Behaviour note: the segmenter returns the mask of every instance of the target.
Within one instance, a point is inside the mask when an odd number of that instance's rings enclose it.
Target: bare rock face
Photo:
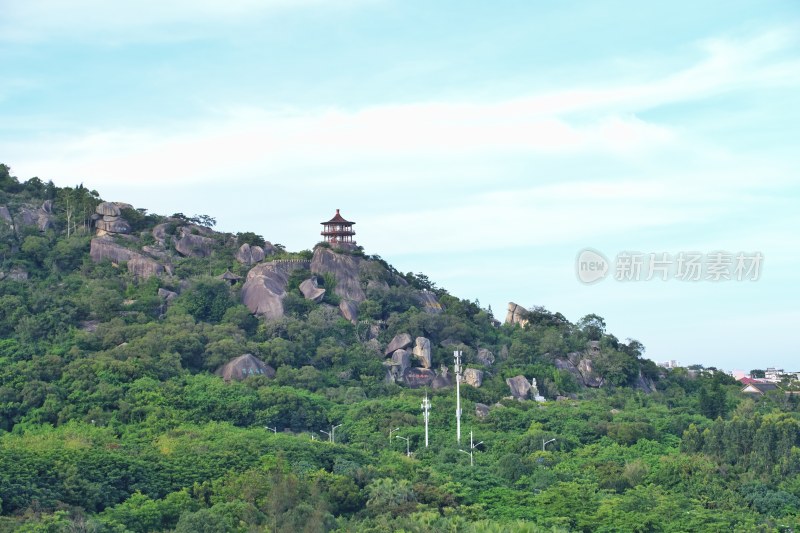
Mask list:
[[[343,317],[353,323],[357,322],[358,312],[358,307],[355,302],[350,301],[346,300],[341,300],[339,306],[340,311]]]
[[[482,419],[489,415],[490,409],[488,405],[480,403],[476,403],[475,405],[476,411],[476,416],[481,419]]]
[[[242,302],[252,313],[263,316],[268,319],[275,319],[284,316],[283,301],[286,295],[286,286],[291,272],[298,269],[305,268],[306,264],[302,263],[282,262],[269,262],[255,265],[248,273],[241,292]]]
[[[168,302],[172,300],[178,296],[176,292],[168,290],[163,288],[159,288],[157,293],[160,298]]]
[[[428,368],[407,368],[403,375],[403,380],[408,387],[413,388],[417,388],[430,386],[436,376],[435,372]]]
[[[99,235],[110,234],[128,234],[131,230],[130,224],[124,219],[116,217],[104,217],[104,218],[96,221],[95,226]]]
[[[165,245],[167,235],[166,231],[169,224],[167,223],[162,223],[155,226],[152,231],[153,236],[160,245],[163,246]]]
[[[322,246],[315,248],[311,263],[311,273],[322,274],[329,273],[333,275],[336,281],[335,294],[341,298],[359,303],[365,300],[366,296],[360,282],[360,267],[363,260],[359,257],[335,252]]]
[[[90,257],[95,262],[100,262],[107,259],[116,264],[127,262],[127,267],[130,273],[138,277],[145,278],[155,275],[159,275],[165,272],[165,267],[156,261],[132,250],[123,247],[117,244],[109,237],[98,237],[91,240],[90,249]]]
[[[453,384],[449,370],[445,365],[442,365],[437,373],[436,377],[432,380],[431,387],[434,389],[438,389],[450,387]]]
[[[423,311],[430,314],[441,314],[444,310],[442,306],[437,299],[435,294],[429,291],[421,291],[416,295]]]
[[[521,326],[525,326],[528,322],[529,311],[523,307],[513,302],[509,302],[507,315],[505,321],[506,324],[518,324]]]
[[[8,206],[0,206],[0,220],[1,220],[11,225],[13,225],[13,219],[7,207]]]
[[[463,373],[462,378],[463,382],[467,384],[477,388],[481,386],[484,374],[482,370],[471,368],[466,368]]]
[[[250,265],[263,261],[266,256],[264,249],[259,246],[250,246],[247,242],[240,247],[235,256],[236,260],[241,264]]]
[[[384,362],[384,364],[387,368],[387,380],[391,382],[401,382],[403,381],[406,370],[410,368],[410,360],[409,353],[403,349],[398,349],[392,353],[391,359]]]
[[[413,349],[413,354],[423,368],[430,369],[432,365],[431,354],[431,347],[430,340],[424,337],[417,337],[415,340],[415,345]]]
[[[396,350],[405,349],[411,346],[412,342],[411,336],[407,333],[402,333],[395,336],[386,348],[385,353],[387,355],[394,353]]]
[[[318,286],[316,278],[312,277],[304,281],[300,284],[299,288],[305,299],[320,303],[325,296],[326,290]]]
[[[640,371],[636,381],[634,387],[648,394],[653,393],[656,389],[655,384],[652,379],[644,377]]]
[[[593,368],[593,363],[591,359],[584,358],[579,361],[577,367],[583,378],[585,385],[589,387],[601,387],[603,384],[603,378],[598,375]]]
[[[251,354],[245,354],[234,359],[218,369],[215,373],[220,376],[226,381],[237,380],[242,380],[254,375],[263,375],[269,378],[275,377],[275,371],[273,368]]]
[[[176,251],[182,255],[189,257],[207,257],[211,254],[213,243],[213,239],[192,233],[192,228],[198,228],[195,226],[186,226],[179,229],[177,238],[174,239],[174,244]]]
[[[512,396],[516,399],[521,401],[522,400],[528,399],[529,394],[531,389],[531,385],[525,377],[521,375],[519,375],[505,380],[510,389]]]
[[[5,280],[5,279],[13,281],[23,282],[27,280],[29,276],[28,272],[19,268],[15,268],[6,273],[0,270],[0,280]]]
[[[111,202],[101,202],[96,208],[96,213],[103,216],[118,217],[121,215],[121,210],[115,203]]]
[[[487,349],[483,348],[479,348],[476,357],[477,362],[485,366],[489,367],[493,365],[495,361],[495,358],[493,353]]]

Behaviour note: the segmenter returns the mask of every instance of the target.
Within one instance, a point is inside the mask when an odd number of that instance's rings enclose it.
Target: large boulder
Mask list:
[[[318,286],[316,278],[315,276],[304,281],[299,285],[299,289],[303,295],[305,299],[314,301],[318,303],[322,301],[325,295],[326,291],[325,289]]]
[[[113,239],[109,237],[97,237],[91,240],[90,247],[90,258],[95,262],[100,262],[107,259],[115,264],[127,263],[128,272],[140,278],[147,278],[154,275],[159,275],[165,272],[165,267],[153,259],[115,243]]]
[[[424,289],[416,294],[417,299],[423,311],[430,314],[441,314],[444,310],[442,306],[437,299],[435,294]]]
[[[447,366],[442,365],[436,375],[431,384],[432,389],[437,389],[446,388],[452,386],[453,382]]]
[[[117,204],[110,202],[103,202],[97,205],[95,210],[97,214],[104,216],[118,217],[121,215],[121,211]]]
[[[128,234],[132,230],[130,225],[126,220],[116,217],[105,217],[94,222],[99,236],[106,234]]]
[[[529,322],[528,318],[530,314],[528,310],[521,306],[513,302],[509,302],[507,314],[505,321],[506,324],[518,324],[521,326],[525,326]]]
[[[391,354],[397,350],[405,349],[411,346],[412,342],[411,336],[407,333],[402,333],[395,336],[386,348],[385,353],[387,355]]]
[[[211,238],[192,233],[192,229],[197,230],[197,226],[187,226],[180,229],[174,241],[174,245],[177,252],[184,256],[191,257],[208,257],[211,253],[214,241]]]
[[[266,255],[264,249],[259,246],[252,246],[245,242],[237,251],[235,257],[240,264],[251,265],[263,261]]]
[[[431,352],[431,347],[430,340],[424,337],[417,337],[415,340],[415,345],[413,349],[413,355],[420,363],[421,367],[428,369],[432,367]]]
[[[404,371],[403,380],[408,387],[413,388],[427,387],[431,385],[436,376],[435,372],[428,368],[409,368]]]
[[[361,257],[336,252],[323,246],[318,246],[314,251],[311,263],[311,272],[317,274],[332,274],[336,281],[335,294],[344,299],[360,303],[366,299],[365,293],[361,286],[360,271],[362,261]]]
[[[339,304],[339,308],[341,313],[343,317],[353,323],[356,323],[358,316],[358,306],[355,302],[341,299]]]
[[[275,377],[275,370],[269,365],[265,363],[251,354],[245,354],[230,361],[216,371],[216,374],[222,377],[225,381],[238,380],[242,380],[254,375],[263,375],[269,378]]]
[[[8,206],[0,206],[0,220],[1,220],[11,225],[13,225],[13,219],[7,207]]]
[[[463,373],[462,381],[467,384],[477,388],[481,386],[484,374],[485,373],[481,370],[473,368],[466,368]]]
[[[482,419],[489,415],[490,411],[490,407],[488,405],[481,403],[476,403],[475,406],[476,412],[476,416],[481,419]]]
[[[479,348],[477,352],[476,357],[477,362],[483,365],[488,367],[493,365],[495,361],[495,358],[493,353],[487,349],[483,348]]]
[[[531,389],[531,385],[525,377],[520,375],[514,377],[505,379],[507,384],[513,397],[518,400],[524,400],[528,398]]]
[[[589,387],[597,388],[602,386],[604,382],[603,378],[594,370],[592,359],[584,358],[579,361],[577,366],[578,370],[582,376],[584,384]]]
[[[271,263],[254,266],[248,274],[241,293],[243,304],[253,313],[269,319],[281,318],[284,313],[282,302],[286,295],[286,285],[288,281],[288,274],[281,269],[275,269]]]

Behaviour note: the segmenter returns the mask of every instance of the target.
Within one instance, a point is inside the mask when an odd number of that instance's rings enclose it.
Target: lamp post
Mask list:
[[[556,440],[555,438],[545,441],[544,437],[542,440],[543,444],[542,445],[542,450],[544,453],[546,445],[552,442],[555,442]]]
[[[277,433],[277,428],[275,427],[264,426],[265,429],[270,430],[275,434]]]
[[[409,457],[411,456],[410,447],[410,438],[397,435],[396,438],[405,440],[407,445],[407,453],[406,451],[407,457]]]
[[[390,429],[389,434],[389,438],[390,446],[391,448],[391,443],[394,441],[391,441],[393,431],[394,432],[399,431],[400,428],[398,427],[399,428]]]
[[[328,432],[324,430],[319,431],[325,434],[329,436],[329,442],[334,443],[335,443],[335,429],[342,426],[344,424],[340,424],[331,427],[331,431],[329,432]]]

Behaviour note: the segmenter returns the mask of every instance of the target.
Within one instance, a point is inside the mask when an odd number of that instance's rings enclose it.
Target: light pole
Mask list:
[[[421,406],[423,411],[425,427],[425,446],[427,449],[429,442],[429,433],[428,429],[429,425],[429,417],[430,413],[431,403],[427,396],[427,391]]]
[[[411,456],[410,447],[410,438],[401,436],[396,436],[396,438],[405,440],[407,445],[407,457],[409,457]]]
[[[325,434],[329,436],[329,442],[334,443],[335,443],[335,429],[342,426],[344,424],[340,424],[331,427],[331,431],[329,432],[328,432],[324,430],[319,431]]]
[[[479,445],[483,444],[483,440],[477,443],[473,443],[473,433],[474,432],[470,431],[470,449],[468,452],[459,448],[459,451],[466,454],[470,456],[470,467],[474,466],[474,451]]]
[[[389,434],[390,447],[391,447],[391,443],[394,441],[391,441],[393,431],[394,432],[399,431],[400,428],[398,427],[399,428],[390,429]]]
[[[264,426],[265,429],[270,430],[275,434],[277,433],[277,428],[275,427]]]
[[[461,370],[461,359],[462,351],[454,351],[454,370],[456,382],[456,397],[457,401],[456,410],[457,434],[457,444],[460,444],[461,436],[461,415],[460,392]]]
[[[543,444],[542,445],[542,450],[544,453],[546,445],[552,442],[555,442],[556,440],[555,438],[545,441],[544,437],[542,440]]]

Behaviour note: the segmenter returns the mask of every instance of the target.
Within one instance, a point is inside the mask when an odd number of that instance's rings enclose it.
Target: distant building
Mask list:
[[[352,227],[355,223],[344,219],[340,214],[340,210],[336,208],[336,214],[332,219],[326,222],[320,222],[323,226],[323,230],[321,234],[326,242],[333,244],[355,244],[354,237],[355,233]]]
[[[765,374],[764,379],[771,382],[780,382],[784,374],[784,370],[770,367],[765,370]]]
[[[745,385],[741,392],[747,394],[759,395],[763,395],[767,392],[780,389],[775,383],[757,382],[752,382]],[[747,378],[748,380],[752,380],[752,378]]]
[[[678,361],[674,360],[668,360],[670,361],[666,361],[658,363],[658,366],[665,368],[671,369],[680,367]]]

